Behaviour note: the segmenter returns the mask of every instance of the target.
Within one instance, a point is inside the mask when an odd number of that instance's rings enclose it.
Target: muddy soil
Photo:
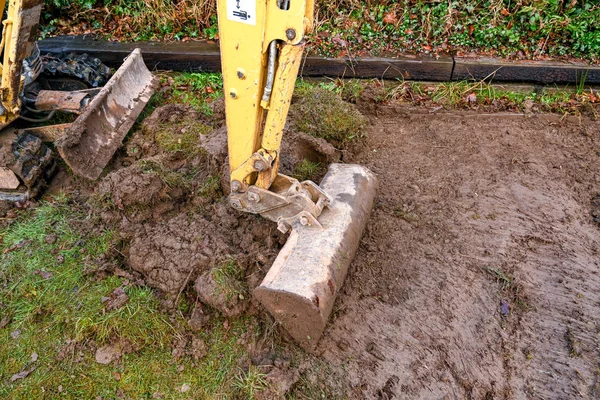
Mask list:
[[[326,331],[316,350],[317,358],[289,372],[291,390],[297,398],[306,398],[305,383],[332,388],[327,397],[362,399],[550,399],[595,398],[599,397],[600,269],[598,254],[600,247],[600,125],[596,122],[549,115],[481,114],[458,112],[433,113],[424,108],[361,106],[363,113],[369,117],[368,137],[350,149],[341,151],[325,141],[302,133],[287,131],[283,143],[282,170],[289,175],[303,159],[324,164],[340,160],[369,166],[381,179],[376,205]],[[260,282],[285,240],[271,221],[233,211],[225,202],[227,171],[225,131],[216,123],[181,106],[170,106],[150,117],[141,131],[135,134],[95,192],[101,201],[97,212],[105,223],[118,226],[124,240],[123,256],[126,267],[142,274],[147,284],[159,290],[172,306],[179,295],[196,292],[196,299],[230,317],[246,310],[248,303],[237,303],[223,294],[213,271],[234,259],[249,292]],[[203,132],[196,139],[205,150],[198,152],[184,146],[167,149],[160,142],[160,125],[181,138],[165,144],[171,147],[190,142],[190,130]],[[284,351],[290,359],[300,352],[291,344]]]
[[[124,153],[117,157],[110,171],[97,185],[92,203],[104,223],[119,229],[124,244],[122,253],[126,267],[143,275],[146,284],[156,289],[169,300],[165,303],[173,306],[173,299],[186,292],[191,292],[204,303],[228,316],[238,315],[246,309],[248,298],[247,293],[259,284],[286,239],[276,228],[275,224],[258,216],[240,213],[229,207],[225,196],[228,184],[227,145],[226,129],[219,127],[218,112],[209,118],[184,105],[168,104],[155,110],[126,144]],[[288,132],[282,148],[288,149],[282,163],[282,171],[291,174],[296,166],[305,159],[324,164],[339,160],[340,152],[327,142],[302,133]],[[238,273],[246,278],[245,287],[234,287],[236,293],[229,293],[221,279],[215,279],[215,274],[221,274],[224,265],[229,265],[228,274]],[[244,304],[239,304],[238,297],[245,298]]]
[[[426,109],[367,107],[371,124],[365,150],[348,160],[369,166],[381,179],[374,210],[327,329],[316,353],[348,378],[348,397],[358,399],[591,399],[600,396],[599,370],[600,300],[600,227],[598,223],[600,212],[600,123],[545,115],[526,116],[513,114],[431,113]]]

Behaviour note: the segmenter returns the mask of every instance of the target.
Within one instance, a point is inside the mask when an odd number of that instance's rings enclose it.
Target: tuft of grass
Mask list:
[[[363,94],[364,90],[364,86],[360,80],[356,79],[344,80],[338,79],[337,83],[341,88],[341,93],[342,99],[351,103],[356,103],[360,99]]]
[[[245,272],[234,258],[229,257],[212,270],[212,277],[219,287],[219,288],[224,294],[227,301],[230,302],[235,299],[245,299],[248,295],[248,290],[244,281],[244,274]]]
[[[159,176],[164,183],[171,188],[176,187],[190,189],[192,185],[192,182],[196,174],[195,170],[181,172],[170,169],[159,161],[151,159],[143,159],[138,161],[139,166],[144,173],[153,174]]]
[[[303,83],[297,92],[298,101],[292,104],[290,108],[291,124],[298,130],[329,141],[337,147],[344,147],[357,138],[364,137],[368,121],[353,104],[344,101],[336,91],[305,83]]]
[[[292,176],[300,181],[310,180],[313,181],[321,174],[324,168],[319,164],[321,163],[313,162],[307,159],[303,159],[295,168]]]
[[[437,83],[439,84],[402,81],[385,89],[385,96],[372,99],[378,102],[398,102],[416,105],[439,106],[452,109],[475,109],[481,111],[525,111],[525,110],[579,115],[583,110],[588,110],[595,114],[594,108],[588,106],[600,103],[600,97],[594,90],[578,85],[575,89],[567,87],[563,88],[551,88],[524,90],[512,90],[510,86],[497,85],[487,81],[471,82],[465,81]],[[379,88],[383,86],[378,80],[374,82],[365,82],[364,85]]]
[[[492,277],[500,286],[500,292],[501,296],[512,304],[515,311],[518,312],[525,312],[531,309],[531,307],[528,303],[527,296],[524,292],[524,288],[520,282],[508,273],[498,268],[485,265],[481,269]]]
[[[185,120],[175,124],[162,124],[155,136],[155,140],[158,146],[162,149],[168,152],[181,152],[187,156],[191,156],[200,154],[204,151],[200,144],[201,135],[209,133],[213,128],[199,121]]]
[[[196,192],[199,196],[210,199],[216,199],[220,198],[223,194],[221,188],[219,176],[213,175],[206,177],[196,190]]]
[[[238,390],[238,397],[244,399],[253,400],[257,398],[256,395],[267,388],[268,384],[265,378],[267,376],[259,370],[256,366],[250,366],[248,371],[237,376],[234,383],[234,387]]]
[[[173,98],[177,99],[181,102],[189,105],[198,111],[208,116],[212,115],[212,110],[209,104],[223,96],[223,88],[222,75],[219,73],[187,73],[183,73],[173,74],[172,93]]]

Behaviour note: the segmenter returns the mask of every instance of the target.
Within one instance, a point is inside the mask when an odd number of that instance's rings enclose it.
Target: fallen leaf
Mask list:
[[[471,92],[472,93],[468,93],[465,98],[466,102],[470,104],[478,102],[477,101],[477,96],[475,93]]]
[[[510,12],[505,8],[504,8],[499,12],[504,16],[509,16],[510,14]]]
[[[18,373],[11,376],[10,381],[13,382],[17,380],[25,378],[30,374],[37,368],[35,366],[27,370],[24,370]]]
[[[34,351],[31,355],[30,360],[32,362],[36,362],[38,359],[38,354],[35,352]]]
[[[508,303],[504,300],[501,300],[501,312],[503,316],[505,316],[509,314],[509,307]]]
[[[181,393],[185,393],[188,392],[191,388],[191,386],[189,384],[185,383],[181,386],[180,391]]]
[[[45,240],[45,243],[50,244],[50,245],[56,243],[57,239],[57,235],[53,234],[50,234],[46,236],[44,240]]]
[[[16,339],[21,335],[21,330],[19,329],[17,329],[10,333],[11,338]]]
[[[395,12],[388,12],[384,17],[383,22],[387,24],[394,24],[399,21]]]
[[[11,317],[7,315],[8,316],[3,317],[0,321],[0,329],[2,329],[6,327],[10,322],[11,321]]]
[[[21,241],[14,245],[4,250],[3,254],[7,254],[8,253],[19,249],[31,243],[31,240],[21,240]]]
[[[53,275],[53,273],[48,271],[40,270],[36,270],[34,273],[34,275],[39,275],[41,278],[45,280],[50,279]]]
[[[111,293],[110,297],[107,302],[106,309],[107,311],[114,310],[118,309],[122,307],[128,302],[129,298],[125,292],[122,286],[120,286]]]

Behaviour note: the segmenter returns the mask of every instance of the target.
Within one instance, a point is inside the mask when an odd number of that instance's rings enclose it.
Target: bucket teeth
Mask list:
[[[301,346],[307,350],[314,349],[324,329],[337,295],[347,274],[348,268],[355,255],[363,232],[373,206],[377,185],[377,180],[374,174],[365,167],[359,165],[343,164],[332,164],[320,187],[332,197],[333,201],[323,212],[318,220],[323,227],[295,224],[287,241],[260,286],[254,290],[254,295],[273,316]]]

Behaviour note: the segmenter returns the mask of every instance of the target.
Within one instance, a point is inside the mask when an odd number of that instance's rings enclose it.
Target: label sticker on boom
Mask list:
[[[256,24],[256,0],[227,0],[227,13],[228,19],[233,21],[240,22],[255,26]]]

